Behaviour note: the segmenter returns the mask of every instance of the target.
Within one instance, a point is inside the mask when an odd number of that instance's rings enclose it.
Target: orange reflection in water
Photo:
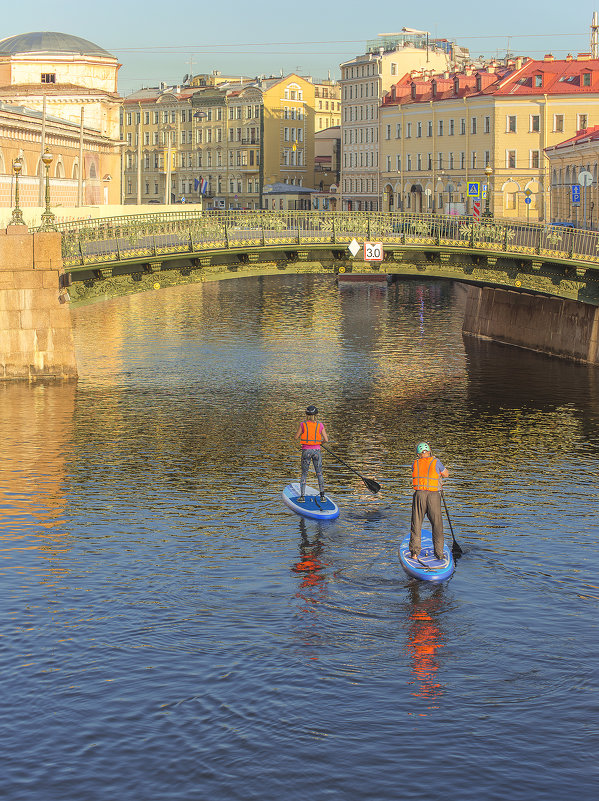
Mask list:
[[[312,540],[308,538],[306,522],[302,517],[299,522],[301,535],[300,552],[300,558],[291,568],[294,573],[298,575],[300,579],[295,596],[302,603],[299,610],[302,617],[303,628],[301,637],[303,644],[313,648],[321,642],[321,634],[317,627],[319,606],[327,594],[327,579],[326,568],[328,564],[322,559],[323,545],[320,538],[321,528],[318,523],[316,533]],[[318,659],[317,653],[313,652],[310,658]]]
[[[439,679],[440,662],[438,651],[444,647],[443,634],[439,624],[440,623],[443,600],[443,588],[440,584],[432,588],[423,588],[420,582],[415,582],[409,586],[410,600],[407,651],[410,657],[414,688],[411,694],[419,700],[429,702],[424,709],[438,709],[437,702],[444,693],[444,686]],[[418,714],[425,716],[426,712],[419,710]]]
[[[20,382],[0,385],[0,400],[3,412],[0,418],[0,543],[1,570],[25,571],[32,564],[24,558],[24,551],[36,551],[47,561],[46,570],[52,574],[61,571],[54,563],[54,555],[64,549],[65,475],[65,461],[70,458],[74,409],[77,386],[75,382],[64,382],[31,384]]]

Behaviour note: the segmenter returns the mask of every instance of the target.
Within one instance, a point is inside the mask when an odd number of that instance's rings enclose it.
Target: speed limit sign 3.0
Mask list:
[[[382,242],[364,242],[364,261],[371,261],[382,262],[384,254]]]

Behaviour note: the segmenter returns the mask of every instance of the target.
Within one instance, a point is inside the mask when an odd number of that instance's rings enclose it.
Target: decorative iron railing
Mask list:
[[[300,211],[228,211],[191,211],[159,212],[140,215],[61,223],[63,261],[67,268],[170,254],[281,245],[337,245],[345,248],[354,237],[359,241],[382,241],[384,247],[413,248],[439,247],[533,256],[599,266],[599,234],[594,231],[584,231],[543,224],[530,224],[491,218],[479,221],[466,217],[403,213]]]

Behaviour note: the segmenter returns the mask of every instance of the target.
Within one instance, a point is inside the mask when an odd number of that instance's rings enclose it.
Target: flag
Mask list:
[[[200,178],[200,193],[202,194],[206,194],[208,187],[208,182],[205,178]]]
[[[196,178],[194,180],[194,191],[197,191],[199,187],[200,183],[200,180]]]

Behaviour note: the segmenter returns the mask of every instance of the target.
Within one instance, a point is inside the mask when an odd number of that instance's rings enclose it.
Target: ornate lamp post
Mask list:
[[[50,152],[48,148],[46,148],[42,156],[42,160],[46,169],[45,190],[45,210],[41,217],[40,231],[53,231],[57,230],[55,222],[55,216],[50,207],[49,169],[54,157]]]
[[[12,166],[15,177],[15,206],[13,210],[9,225],[25,225],[25,223],[21,209],[19,207],[19,177],[22,167],[22,163],[20,158],[16,158],[13,162]]]
[[[485,175],[486,179],[486,192],[484,218],[490,218],[493,216],[490,210],[490,198],[491,188],[490,181],[493,171],[491,166],[487,165],[484,170]]]

